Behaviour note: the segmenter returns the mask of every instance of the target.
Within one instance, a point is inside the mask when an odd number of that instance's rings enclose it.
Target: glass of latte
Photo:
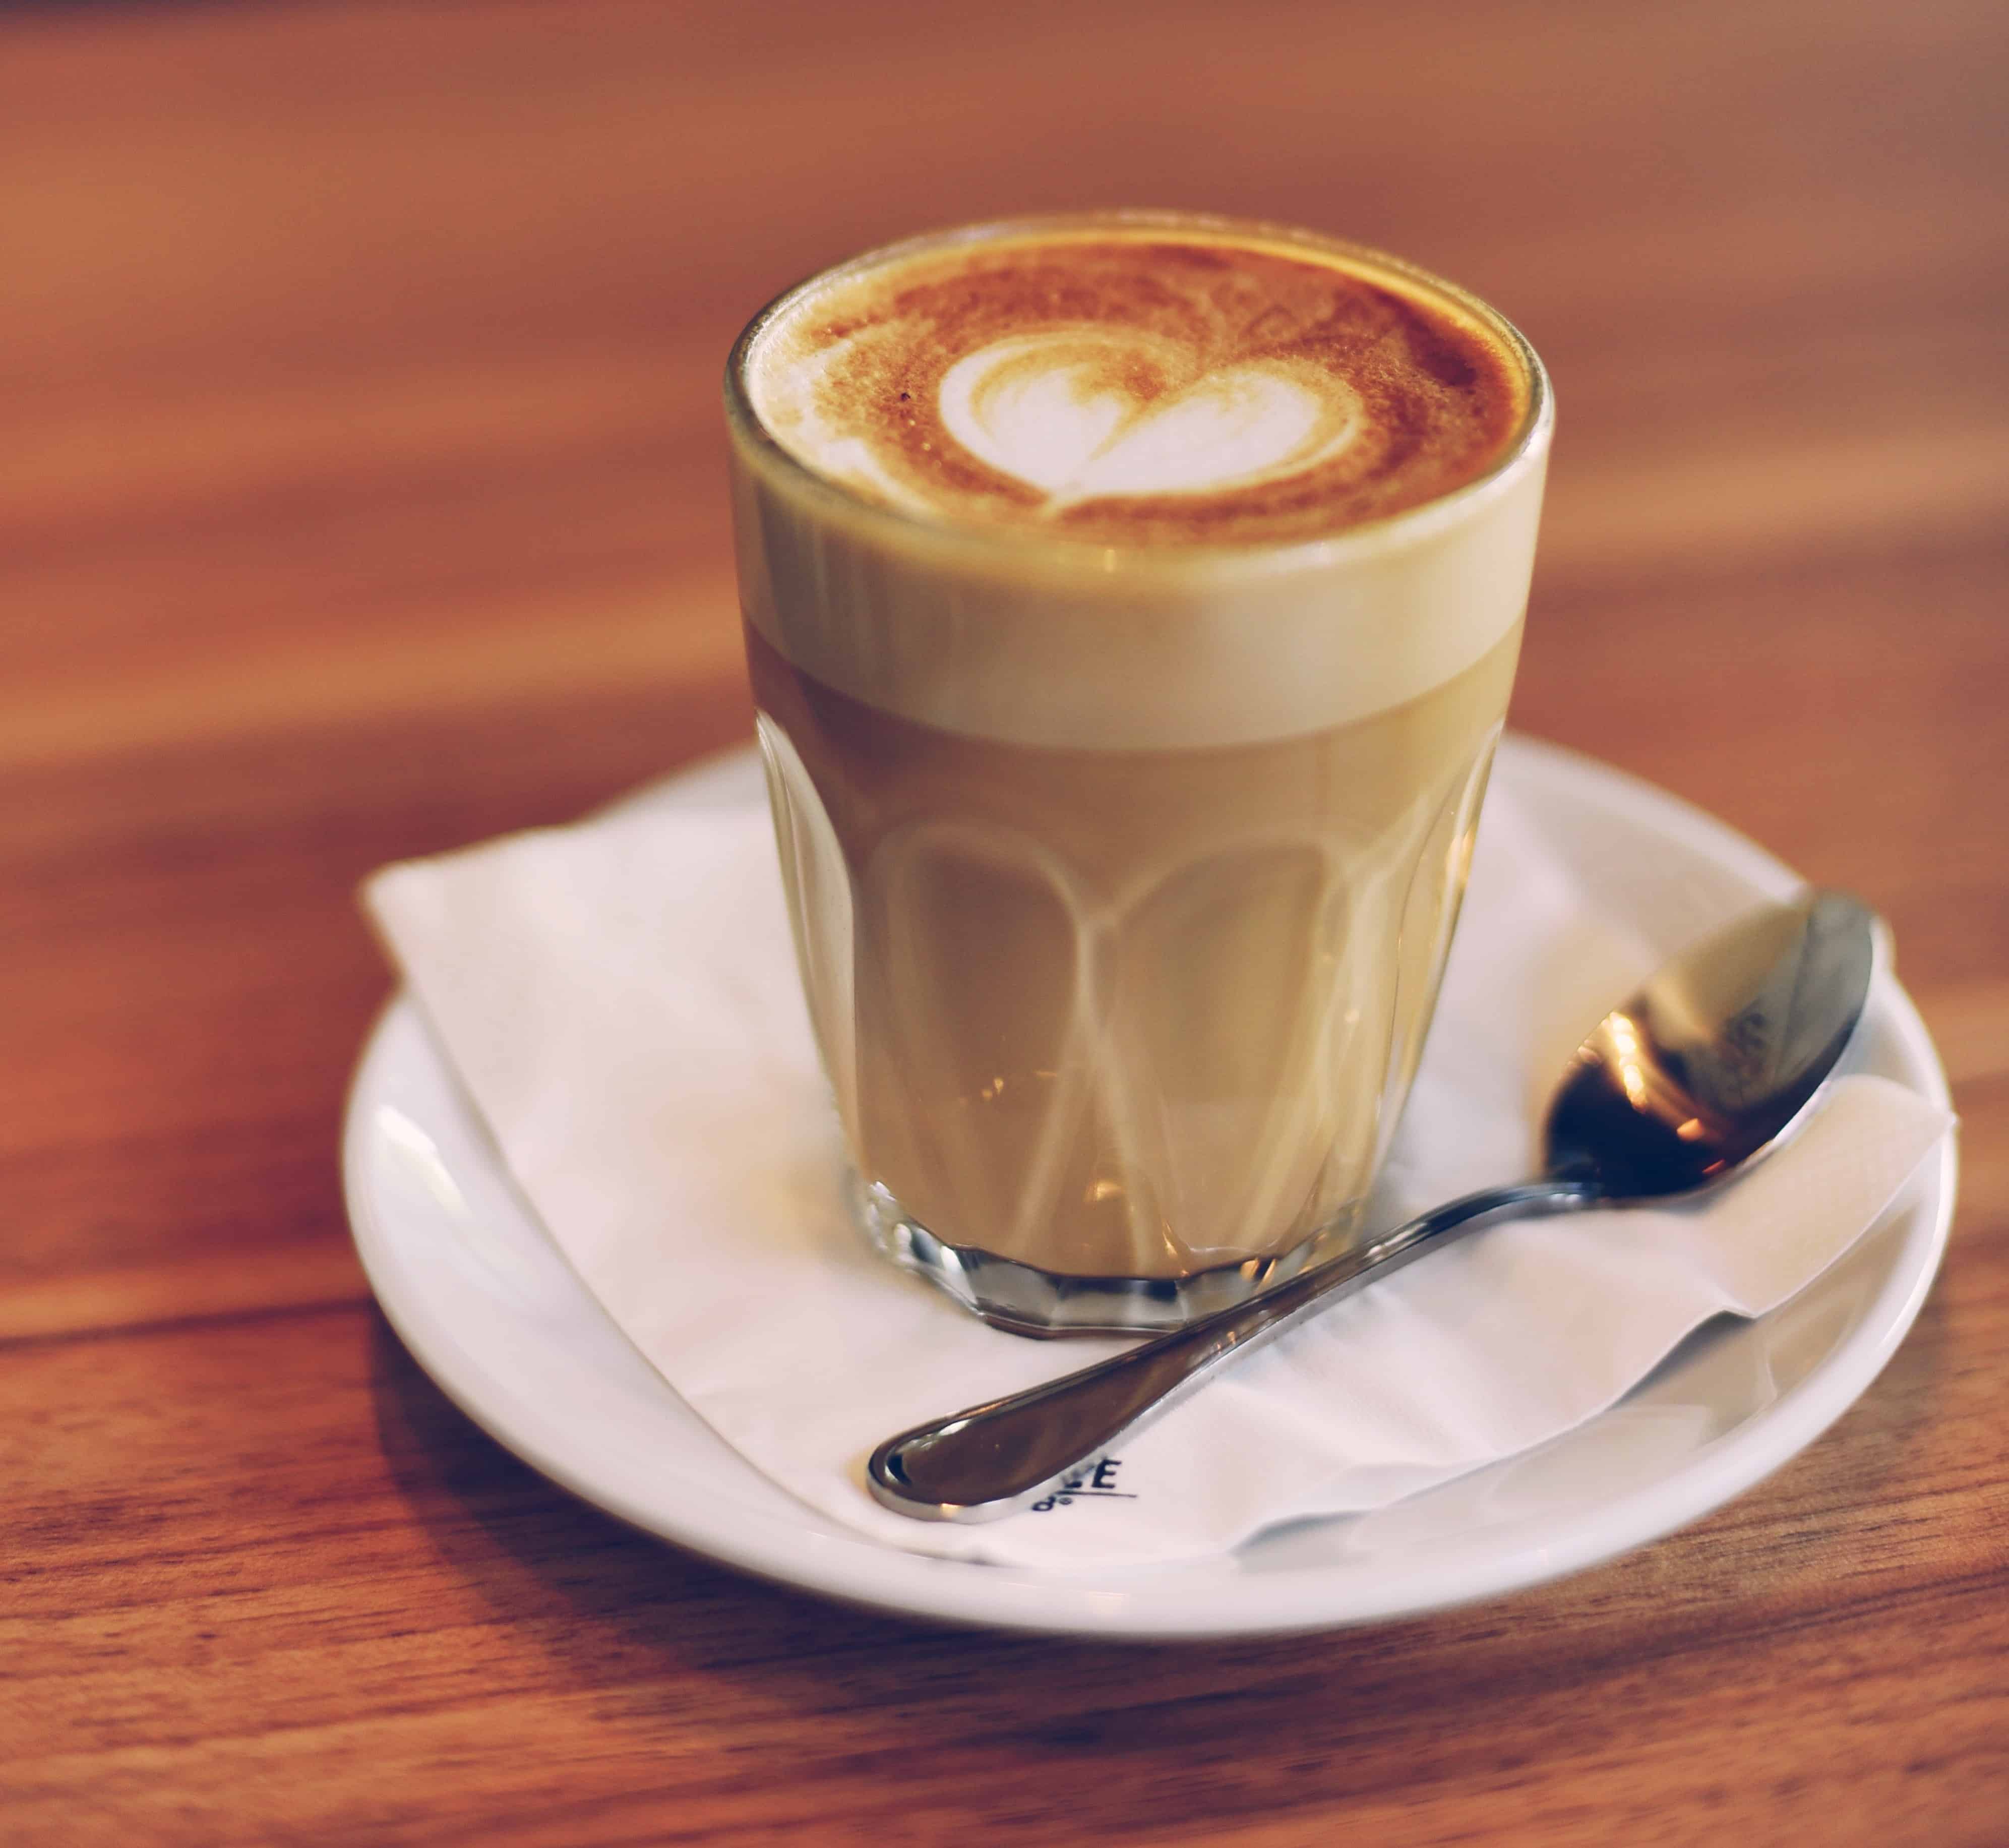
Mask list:
[[[1416,1068],[1459,906],[1488,768],[1508,700],[1526,599],[1553,411],[1540,362],[1511,326],[1472,296],[1385,255],[1292,230],[1180,215],[1118,214],[996,224],[902,243],[818,275],[767,307],[737,342],[726,383],[746,648],[800,971],[852,1167],[854,1209],[870,1238],[994,1324],[1029,1333],[1165,1328],[1241,1299],[1351,1241]]]

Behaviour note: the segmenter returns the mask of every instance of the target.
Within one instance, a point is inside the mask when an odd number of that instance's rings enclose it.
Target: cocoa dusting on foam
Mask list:
[[[748,369],[756,409],[774,437],[807,466],[884,503],[966,523],[1037,528],[1098,544],[1263,541],[1312,537],[1402,511],[1474,480],[1501,458],[1520,426],[1528,400],[1520,366],[1478,328],[1370,268],[1290,248],[1168,234],[1119,236],[1102,232],[941,247],[832,279],[786,307],[759,339]]]

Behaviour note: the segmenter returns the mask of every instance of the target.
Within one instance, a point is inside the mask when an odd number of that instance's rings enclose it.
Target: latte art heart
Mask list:
[[[1529,400],[1508,349],[1423,285],[1369,255],[1295,240],[1138,224],[958,235],[840,269],[795,293],[759,325],[746,356],[746,389],[760,422],[784,451],[863,502],[958,527],[1011,530],[1126,550],[1191,544],[1217,547],[1321,538],[1398,513],[1472,481],[1501,458]]]
[[[1355,441],[1365,424],[1362,403],[1350,386],[1309,362],[1256,358],[1200,372],[1175,342],[1139,331],[1091,327],[1051,330],[999,339],[958,360],[941,378],[938,410],[943,426],[966,450],[992,468],[1041,491],[1055,508],[1107,497],[1212,493],[1251,486],[1306,472],[1334,458]]]

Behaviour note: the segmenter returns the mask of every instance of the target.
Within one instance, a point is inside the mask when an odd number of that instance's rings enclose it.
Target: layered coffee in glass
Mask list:
[[[1519,644],[1553,413],[1540,361],[1511,325],[1470,296],[1391,257],[1309,234],[1192,217],[1129,214],[987,225],[896,245],[813,278],[757,316],[735,348],[727,385],[746,641],[801,974],[849,1155],[855,1210],[870,1238],[994,1323],[1029,1332],[1167,1328],[1243,1297],[1351,1241],[1417,1066],[1451,936]]]

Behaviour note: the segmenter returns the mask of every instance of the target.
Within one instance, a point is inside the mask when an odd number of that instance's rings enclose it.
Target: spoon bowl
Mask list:
[[[1265,1345],[1286,1329],[1461,1236],[1504,1217],[1687,1196],[1722,1183],[1783,1144],[1810,1115],[1857,1032],[1887,939],[1876,915],[1848,894],[1816,890],[1790,903],[1760,907],[1678,953],[1603,1020],[1575,1053],[1552,1097],[1545,1123],[1543,1176],[1465,1196],[1245,1302],[1061,1378],[910,1429],[879,1445],[867,1464],[867,1484],[881,1504],[915,1519],[992,1520],[1026,1506],[1200,1385],[1219,1367]]]
[[[1783,1144],[1840,1062],[1862,1016],[1880,955],[1881,924],[1859,901],[1839,892],[1817,891],[1791,904],[1759,908],[1688,947],[1659,968],[1631,998],[1606,1016],[1578,1049],[1552,1098],[1544,1130],[1545,1169],[1550,1176],[1590,1178],[1607,1201],[1676,1197],[1724,1179]]]

